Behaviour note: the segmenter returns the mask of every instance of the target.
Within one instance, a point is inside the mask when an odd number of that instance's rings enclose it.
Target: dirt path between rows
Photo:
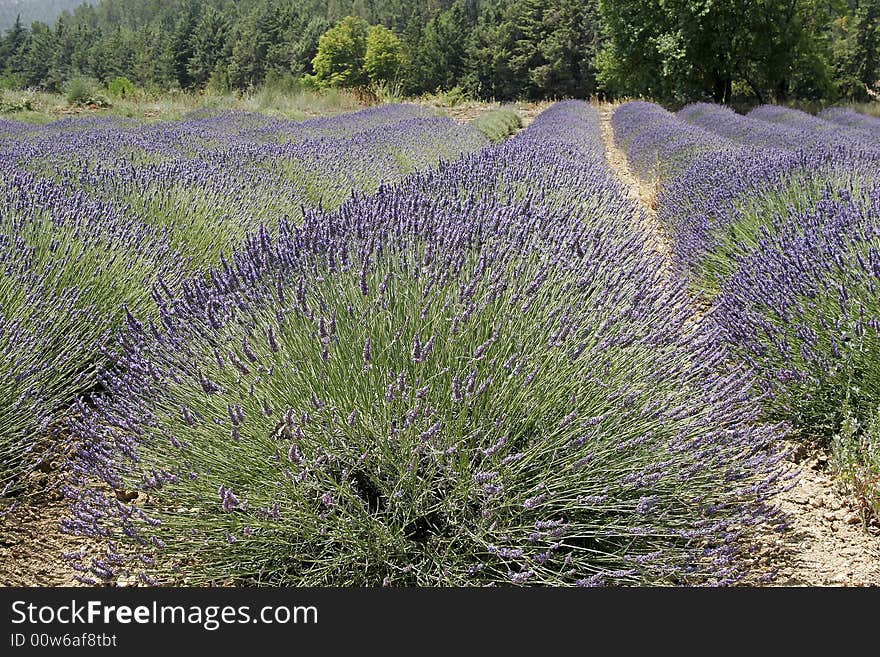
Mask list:
[[[790,519],[790,530],[782,534],[768,535],[758,554],[758,562],[763,572],[776,571],[776,578],[770,585],[791,586],[880,586],[880,528],[875,524],[865,526],[852,500],[843,494],[831,471],[827,455],[818,450],[795,448],[791,461],[798,475],[796,487],[777,496],[775,501]]]
[[[853,500],[847,498],[833,478],[826,456],[821,451],[791,444],[789,461],[797,476],[796,486],[778,495],[774,501],[789,518],[790,529],[782,534],[772,533],[763,536],[756,555],[756,571],[776,574],[769,586],[880,586],[880,527],[864,525]],[[598,106],[601,119],[608,163],[619,179],[644,209],[643,228],[650,237],[650,246],[662,254],[668,274],[672,272],[671,247],[669,238],[657,215],[657,181],[643,181],[630,170],[625,154],[615,145],[611,117],[616,105],[605,103]]]
[[[598,105],[607,162],[631,197],[638,201],[644,211],[642,218],[642,227],[648,239],[648,246],[661,255],[664,265],[664,274],[667,278],[672,276],[672,257],[671,242],[667,233],[659,220],[657,210],[658,204],[659,180],[643,180],[630,169],[626,154],[615,144],[611,116],[617,105],[609,103],[603,103]]]

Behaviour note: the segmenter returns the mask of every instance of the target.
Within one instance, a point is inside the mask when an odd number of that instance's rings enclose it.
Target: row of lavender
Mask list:
[[[4,121],[0,126],[0,305],[0,497],[15,492],[22,475],[50,453],[55,440],[51,435],[76,395],[95,387],[106,347],[124,323],[127,312],[145,322],[156,306],[150,290],[175,289],[187,276],[215,265],[257,227],[301,216],[302,209],[316,204],[336,206],[353,192],[374,192],[380,183],[481,148],[486,140],[476,131],[412,106],[390,106],[335,118],[296,123],[280,122],[249,114],[226,114],[152,126],[113,120],[61,121],[42,127]]]
[[[414,585],[732,583],[744,577],[755,530],[780,521],[765,501],[781,480],[776,431],[753,423],[747,374],[726,369],[727,356],[714,334],[691,324],[685,288],[667,284],[639,226],[638,209],[614,180],[605,163],[597,110],[584,103],[568,101],[546,110],[525,132],[507,142],[343,203],[336,211],[308,210],[301,224],[282,221],[276,234],[262,227],[217,270],[157,299],[162,321],[154,328],[132,319],[119,341],[118,364],[101,375],[105,393],[80,406],[71,428],[78,447],[67,492],[75,511],[67,530],[111,541],[112,554],[69,554],[85,582],[104,581],[135,572],[146,582],[261,583],[304,585]]]
[[[658,210],[670,231],[679,269],[693,291],[716,306],[711,317],[746,364],[762,373],[759,380],[769,418],[789,420],[804,439],[819,439],[833,450],[842,477],[870,514],[880,513],[880,295],[880,120],[837,109],[823,113],[830,121],[785,108],[763,106],[744,116],[717,106],[697,103],[673,115],[658,107],[621,106],[614,121],[638,133],[638,116],[643,111],[668,134],[685,147],[675,157],[682,165],[667,170]],[[637,167],[647,156],[635,150],[633,164]]]
[[[395,105],[301,123],[282,121],[240,111],[193,117],[178,123],[143,126],[114,119],[87,120],[85,127],[74,121],[60,121],[43,128],[10,123],[1,133],[13,134],[0,151],[0,157],[12,166],[86,193],[91,198],[117,204],[143,222],[166,230],[173,247],[189,260],[188,269],[217,264],[218,253],[229,250],[268,217],[298,218],[303,205],[337,206],[354,190],[374,192],[381,182],[398,179],[411,171],[436,166],[441,159],[452,159],[481,147],[487,142],[477,131],[437,116],[425,108],[413,105]]]

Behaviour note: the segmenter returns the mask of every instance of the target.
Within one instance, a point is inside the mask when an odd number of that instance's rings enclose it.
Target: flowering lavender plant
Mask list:
[[[76,394],[94,386],[96,371],[113,327],[122,325],[126,312],[143,313],[152,303],[146,291],[162,276],[172,280],[180,271],[175,269],[178,260],[164,235],[128,216],[112,204],[93,201],[84,194],[16,169],[4,161],[0,166],[0,255],[3,268],[0,284],[0,466],[0,497],[15,491],[20,475],[51,455],[51,438],[47,435]]]
[[[818,206],[810,211],[777,216],[771,226],[762,230],[756,248],[739,262],[738,270],[722,286],[715,315],[726,341],[763,376],[758,377],[770,416],[788,420],[804,439],[820,441],[833,449],[836,464],[844,478],[872,514],[880,512],[880,444],[876,436],[880,402],[880,303],[877,291],[880,280],[880,185],[853,195],[829,188]]]
[[[748,540],[758,526],[779,522],[767,501],[781,477],[775,429],[753,424],[749,372],[731,369],[714,332],[693,323],[683,286],[666,280],[641,228],[637,209],[605,166],[597,112],[582,102],[553,105],[519,137],[345,202],[336,211],[307,210],[301,225],[281,221],[276,235],[261,227],[210,276],[194,278],[160,300],[161,326],[155,333],[134,322],[120,338],[117,363],[101,375],[107,393],[95,396],[70,425],[78,448],[71,461],[69,532],[105,539],[115,551],[71,557],[84,582],[107,580],[133,570],[146,582],[261,583],[304,585],[732,584],[745,574]]]
[[[749,117],[779,125],[789,126],[795,129],[821,134],[833,135],[838,139],[848,140],[855,143],[860,143],[866,148],[872,149],[877,147],[876,134],[852,122],[848,123],[826,120],[799,110],[782,106],[770,105],[760,105],[749,112]]]
[[[848,108],[838,107],[832,107],[824,110],[817,115],[821,119],[849,127],[863,130],[873,135],[875,139],[880,139],[880,118],[864,114]]]
[[[731,141],[702,128],[685,123],[674,114],[653,103],[642,101],[632,101],[623,104],[616,109],[612,117],[616,145],[624,150],[633,169],[645,178],[656,174],[666,179],[688,165],[697,155],[707,152],[718,153],[736,149]]]
[[[880,151],[837,131],[814,128],[809,116],[797,127],[791,122],[769,122],[752,117],[763,115],[756,111],[746,117],[720,106],[704,103],[690,104],[674,115],[647,103],[631,103],[621,106],[614,115],[615,127],[620,126],[622,134],[632,134],[632,143],[652,144],[647,151],[627,152],[633,163],[654,159],[677,164],[666,167],[658,203],[658,214],[671,235],[674,263],[695,294],[711,302],[723,282],[735,270],[738,259],[756,248],[761,230],[769,225],[774,214],[815,209],[827,187],[855,191],[876,180]],[[639,137],[643,132],[653,136],[660,132],[667,136],[660,143]],[[763,109],[764,114],[773,113],[770,106]],[[719,138],[727,145],[718,145]]]

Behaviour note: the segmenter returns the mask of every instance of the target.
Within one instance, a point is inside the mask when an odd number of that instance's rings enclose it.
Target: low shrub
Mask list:
[[[65,98],[70,105],[95,105],[99,107],[109,107],[110,103],[108,99],[100,93],[100,86],[98,82],[92,79],[83,77],[73,77],[64,85]]]
[[[472,125],[483,133],[490,142],[499,142],[516,133],[521,128],[522,123],[518,113],[514,108],[502,107],[484,114],[472,121]]]
[[[131,96],[137,92],[137,86],[126,77],[119,76],[114,78],[107,83],[107,89],[109,94],[113,97],[123,99]],[[70,92],[68,89],[68,100],[70,97]],[[86,101],[78,101],[81,102],[88,102]]]

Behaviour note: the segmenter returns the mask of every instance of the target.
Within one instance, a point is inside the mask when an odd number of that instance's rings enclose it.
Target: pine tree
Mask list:
[[[459,0],[449,8],[428,21],[424,29],[417,54],[414,68],[418,75],[418,87],[425,91],[435,91],[439,89],[451,89],[464,77],[467,46],[471,27],[468,23],[464,2]]]
[[[189,0],[184,3],[180,16],[177,21],[170,40],[167,45],[168,51],[166,56],[173,78],[181,88],[190,88],[194,82],[189,69],[189,63],[193,56],[195,30],[199,23],[199,5],[193,0]]]
[[[21,76],[25,70],[24,53],[28,35],[27,30],[22,24],[21,17],[19,13],[13,26],[7,33],[2,41],[2,52],[0,52],[0,61],[4,61],[4,68],[7,73],[16,76]]]
[[[39,21],[33,23],[23,53],[23,69],[21,73],[24,86],[47,89],[50,84],[50,71],[55,59],[55,43],[52,32],[48,25]]]
[[[202,86],[207,83],[212,74],[224,58],[229,30],[229,26],[226,17],[211,6],[208,6],[193,33],[192,54],[187,64],[190,79],[195,86]]]

